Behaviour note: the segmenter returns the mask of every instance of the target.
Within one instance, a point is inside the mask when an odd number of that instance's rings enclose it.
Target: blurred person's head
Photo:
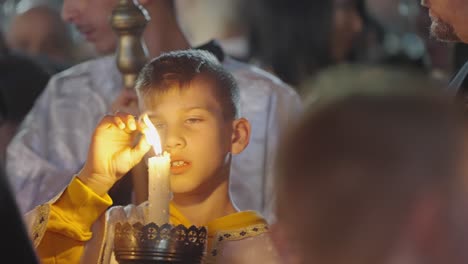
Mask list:
[[[194,0],[190,1],[182,0],[174,0],[175,5],[177,12],[177,17],[180,25],[192,45],[201,45],[215,38],[221,46],[226,54],[239,60],[248,61],[248,49],[244,21],[245,18],[241,12],[240,7],[243,0]]]
[[[88,42],[92,43],[98,53],[104,55],[113,53],[117,47],[117,35],[114,31],[111,25],[111,16],[114,9],[118,5],[118,0],[102,0],[98,1],[86,0],[63,0],[62,17],[65,21],[75,26]],[[175,10],[173,0],[139,0],[138,3],[150,13],[151,21],[157,23],[162,20],[166,23],[157,24],[157,28],[152,27],[148,24],[145,29],[144,36],[150,54],[153,48],[157,50],[166,48],[164,47],[151,47],[151,45],[161,46],[161,43],[168,42],[174,42],[174,39],[157,39],[158,43],[154,44],[153,39],[158,37],[153,30],[163,31],[171,35],[173,28],[168,27],[173,26],[173,22],[178,22],[175,18]],[[160,55],[158,54],[151,54],[154,56]],[[168,21],[172,22],[169,26]]]
[[[468,233],[466,208],[467,197],[466,192],[468,167],[463,164],[468,148],[465,129],[459,107],[453,104],[453,99],[441,96],[434,85],[425,78],[414,74],[405,79],[396,71],[384,73],[390,77],[396,75],[393,86],[385,84],[389,89],[379,89],[377,80],[368,81],[368,88],[360,78],[375,74],[371,70],[348,80],[340,89],[349,91],[333,96],[324,95],[317,97],[283,143],[280,153],[277,183],[277,222],[274,233],[279,250],[288,263],[352,264],[399,263],[467,263],[466,248]]]
[[[296,85],[307,76],[326,66],[346,60],[351,53],[354,41],[363,29],[363,15],[359,9],[361,0],[308,1],[265,0],[252,3],[247,1],[245,5],[246,12],[250,13],[247,27],[250,32],[250,42],[251,56],[272,69],[272,71],[285,81],[291,84]]]
[[[31,8],[24,12],[19,14],[13,18],[6,36],[10,49],[22,52],[34,56],[43,57],[54,62],[61,63],[70,63],[73,57],[72,52],[73,42],[68,28],[61,18],[59,12],[52,8],[53,7],[43,6],[36,6]]]
[[[9,141],[15,134],[18,126],[30,110],[35,102],[37,98],[45,87],[50,77],[50,75],[40,64],[28,57],[16,54],[7,54],[0,57],[0,165],[4,160],[4,152]]]
[[[359,6],[364,1],[356,0],[333,0],[333,16],[331,38],[331,58],[333,61],[340,62],[346,60],[351,52],[354,41],[359,33],[361,33],[363,29],[363,14],[360,13]]]
[[[116,48],[117,42],[117,37],[110,25],[110,18],[113,8],[117,5],[118,1],[116,0],[101,0],[97,1],[89,0],[63,0],[62,13],[61,13],[63,20],[74,25],[87,41],[92,43],[99,54],[108,54],[113,53]]]
[[[421,4],[429,9],[429,14],[431,18],[432,22],[430,29],[431,35],[442,41],[460,41],[468,43],[468,2],[464,0],[421,0]]]

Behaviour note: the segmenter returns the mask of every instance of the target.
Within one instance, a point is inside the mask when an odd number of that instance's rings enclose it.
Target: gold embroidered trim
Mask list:
[[[50,205],[48,204],[38,206],[35,210],[37,211],[32,227],[31,239],[33,240],[34,247],[37,248],[45,233],[47,226],[50,210]]]
[[[220,251],[220,245],[225,241],[230,241],[239,240],[243,239],[257,236],[264,233],[268,232],[268,224],[259,224],[257,225],[252,225],[244,228],[222,232],[219,232],[214,239],[211,249],[208,250],[205,263],[209,264],[212,263],[216,263],[216,257],[220,254],[219,249]]]

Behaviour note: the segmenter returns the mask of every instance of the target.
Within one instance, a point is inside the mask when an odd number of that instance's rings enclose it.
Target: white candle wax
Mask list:
[[[154,156],[148,159],[148,173],[149,177],[148,184],[149,218],[149,222],[153,222],[160,226],[166,223],[169,223],[169,203],[171,198],[170,183],[170,154],[164,151],[163,155]]]

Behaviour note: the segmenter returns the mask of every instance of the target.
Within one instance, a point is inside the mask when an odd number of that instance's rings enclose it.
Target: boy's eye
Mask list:
[[[193,124],[202,122],[203,120],[200,118],[189,118],[185,120],[185,123],[189,124]]]

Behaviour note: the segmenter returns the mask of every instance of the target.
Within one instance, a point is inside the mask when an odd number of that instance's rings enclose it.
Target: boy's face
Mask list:
[[[158,130],[164,150],[171,154],[171,188],[174,193],[194,193],[201,192],[205,189],[227,179],[229,171],[234,119],[230,120],[224,117],[221,105],[213,92],[212,84],[200,79],[195,79],[185,88],[173,87],[166,92],[153,94],[141,100],[143,110],[149,113],[149,117]]]

